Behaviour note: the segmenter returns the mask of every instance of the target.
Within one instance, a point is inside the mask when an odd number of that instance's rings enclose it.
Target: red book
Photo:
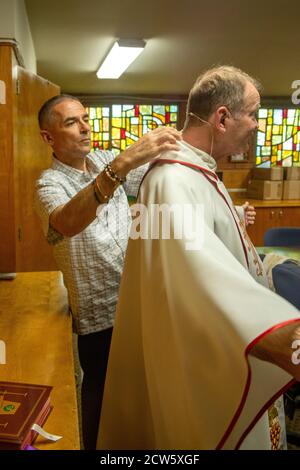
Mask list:
[[[0,450],[21,450],[27,445],[31,445],[36,437],[37,433],[31,429],[34,423],[42,426],[46,420],[52,408],[50,402],[50,398],[51,386],[20,383],[16,382],[0,382]]]

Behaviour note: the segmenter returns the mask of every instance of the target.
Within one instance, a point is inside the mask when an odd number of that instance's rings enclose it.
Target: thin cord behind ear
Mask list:
[[[214,136],[212,128],[212,124],[209,122],[203,119],[199,116],[191,112],[190,112],[187,114],[193,117],[194,117],[204,123],[209,125],[210,126],[211,134],[211,146],[209,155],[213,158],[212,155],[213,146],[214,140]]]

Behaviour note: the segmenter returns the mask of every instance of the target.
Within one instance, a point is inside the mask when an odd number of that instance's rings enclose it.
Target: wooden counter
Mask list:
[[[260,200],[243,197],[236,198],[232,197],[233,200],[236,205],[242,205],[244,202],[249,201],[249,203],[255,207],[300,207],[300,200]]]
[[[66,291],[62,283],[61,273],[57,272],[36,272],[34,273],[18,273],[16,279],[11,281],[0,281],[0,340],[4,341],[6,346],[6,364],[0,364],[0,381],[14,381],[50,385],[54,387],[51,393],[51,401],[53,409],[44,426],[44,430],[64,437],[57,442],[47,441],[39,435],[34,445],[38,448],[45,450],[68,449],[72,450],[80,449],[78,418],[72,342],[72,334],[71,319],[68,312]]]

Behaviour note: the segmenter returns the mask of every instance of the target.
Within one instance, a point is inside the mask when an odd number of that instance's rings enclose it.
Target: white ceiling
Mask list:
[[[63,92],[90,94],[186,94],[200,72],[216,64],[233,64],[262,80],[265,96],[291,96],[291,83],[300,78],[300,0],[118,0],[25,0],[37,58],[38,74],[61,86]],[[119,80],[98,80],[95,73],[113,42],[117,38],[145,39],[147,43],[144,51]]]

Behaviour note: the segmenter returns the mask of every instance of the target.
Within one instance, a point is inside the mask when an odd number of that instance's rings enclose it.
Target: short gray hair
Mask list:
[[[59,103],[63,101],[76,101],[80,103],[82,102],[76,97],[71,95],[65,94],[60,94],[62,95],[57,95],[49,99],[44,103],[40,109],[38,114],[38,118],[39,126],[41,130],[46,129],[47,127],[50,123],[52,115],[53,108]]]
[[[237,113],[242,110],[244,103],[244,95],[247,82],[252,83],[259,92],[262,88],[259,82],[243,71],[233,66],[220,66],[207,70],[198,77],[189,94],[185,126],[196,123],[196,121],[188,115],[192,113],[206,120],[218,107],[223,105],[229,108],[232,113]]]

